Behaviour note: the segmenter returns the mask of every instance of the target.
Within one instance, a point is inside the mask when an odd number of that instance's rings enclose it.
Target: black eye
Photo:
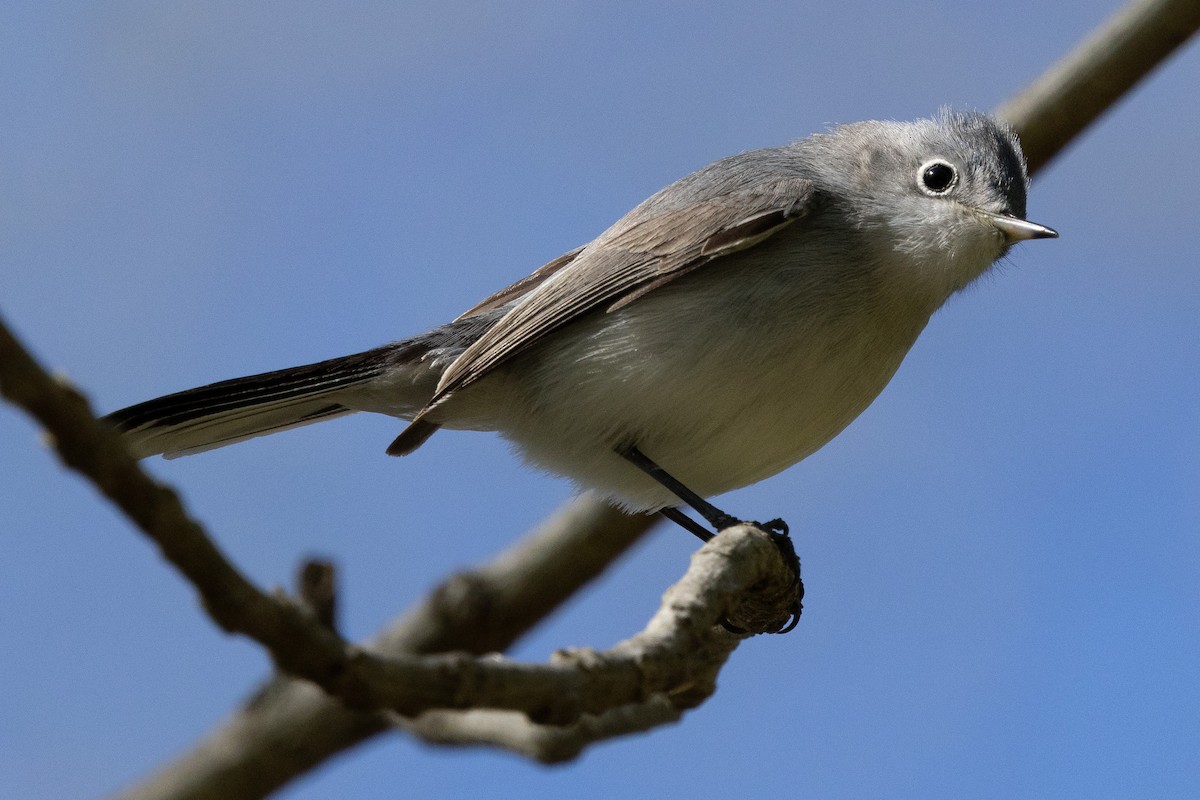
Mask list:
[[[933,160],[921,166],[919,173],[920,188],[928,194],[937,195],[945,194],[957,184],[958,174],[954,167],[942,160]]]

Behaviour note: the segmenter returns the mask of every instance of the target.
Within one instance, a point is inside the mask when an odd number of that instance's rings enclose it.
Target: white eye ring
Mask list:
[[[917,174],[917,180],[918,188],[924,193],[931,196],[941,196],[950,192],[959,183],[959,174],[957,169],[944,158],[935,158],[926,162],[919,167]]]

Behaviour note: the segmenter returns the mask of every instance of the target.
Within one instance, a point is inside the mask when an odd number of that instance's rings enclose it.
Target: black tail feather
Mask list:
[[[355,410],[337,401],[338,394],[375,377],[384,369],[388,348],[375,350],[307,365],[222,381],[150,400],[113,412],[104,418],[124,434],[131,450],[140,457],[162,453],[168,457],[203,451],[235,442],[349,413]]]

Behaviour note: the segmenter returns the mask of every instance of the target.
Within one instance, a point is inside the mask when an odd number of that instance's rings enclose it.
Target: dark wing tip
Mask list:
[[[437,423],[418,418],[409,424],[393,441],[386,450],[388,456],[402,456],[407,455],[415,451],[437,431],[441,426]]]

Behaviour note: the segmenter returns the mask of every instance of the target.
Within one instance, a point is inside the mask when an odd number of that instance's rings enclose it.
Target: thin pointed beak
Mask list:
[[[1054,229],[1009,215],[984,212],[985,217],[1005,236],[1009,244],[1032,239],[1056,238],[1060,235]]]

